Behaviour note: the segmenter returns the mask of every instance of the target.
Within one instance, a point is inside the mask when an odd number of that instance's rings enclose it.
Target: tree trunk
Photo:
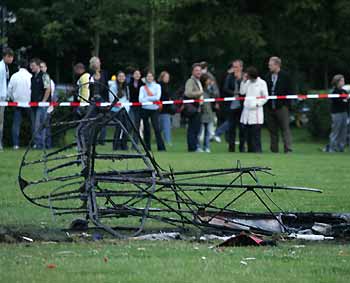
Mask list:
[[[97,31],[95,31],[94,37],[94,41],[93,45],[94,49],[93,48],[92,56],[96,56],[99,57],[100,49],[100,33]]]
[[[155,15],[154,6],[153,8],[151,4],[150,10],[149,27],[149,67],[152,72],[155,73]]]
[[[60,61],[58,53],[58,49],[56,47],[56,51],[55,54],[56,52],[55,68],[55,82],[56,84],[60,82]]]

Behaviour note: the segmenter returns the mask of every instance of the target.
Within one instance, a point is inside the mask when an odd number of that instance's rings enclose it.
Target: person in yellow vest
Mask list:
[[[77,63],[74,67],[74,72],[78,78],[77,83],[78,89],[79,87],[78,94],[78,100],[84,102],[89,101],[90,95],[89,85],[90,75],[86,70],[85,66],[81,63]]]

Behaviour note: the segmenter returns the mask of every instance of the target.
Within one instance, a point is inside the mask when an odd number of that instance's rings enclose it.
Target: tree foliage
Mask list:
[[[79,60],[86,62],[91,55],[99,54],[106,68],[113,72],[128,66],[151,67],[159,71],[164,68],[168,69],[179,79],[187,76],[189,66],[195,61],[207,59],[219,72],[223,72],[228,62],[234,58],[242,58],[248,65],[253,64],[263,71],[266,69],[266,59],[273,54],[283,58],[284,65],[294,76],[299,89],[327,87],[331,76],[335,73],[349,74],[347,65],[350,55],[349,49],[350,37],[346,32],[349,28],[350,6],[347,0],[306,0],[286,1],[268,0],[264,1],[252,0],[247,1],[241,0],[116,0],[20,0],[16,1],[4,0],[5,5],[16,14],[17,23],[8,25],[9,45],[16,49],[24,46],[29,47],[28,56],[40,56],[47,60],[52,69],[51,73],[62,74],[62,81],[69,81],[71,64]]]

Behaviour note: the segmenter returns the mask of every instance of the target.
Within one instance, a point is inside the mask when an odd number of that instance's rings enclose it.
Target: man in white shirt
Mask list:
[[[5,101],[7,96],[7,83],[9,79],[9,72],[8,65],[12,63],[14,58],[14,54],[13,50],[9,48],[4,48],[2,54],[2,58],[3,58],[0,62],[0,101]],[[3,134],[4,116],[5,108],[4,106],[0,106],[0,151],[4,150],[3,149],[3,143],[2,145],[3,138]]]
[[[12,101],[20,103],[14,110],[13,114],[12,135],[13,149],[19,149],[20,141],[19,139],[23,113],[30,119],[31,115],[29,106],[27,106],[31,99],[31,75],[26,68],[28,64],[24,60],[19,62],[19,71],[12,75],[8,87],[8,99]]]

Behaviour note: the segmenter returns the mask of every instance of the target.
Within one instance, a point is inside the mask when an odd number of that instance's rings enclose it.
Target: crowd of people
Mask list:
[[[293,87],[290,77],[282,68],[282,60],[277,57],[270,57],[268,64],[268,75],[260,77],[257,68],[252,66],[245,69],[243,61],[239,59],[233,60],[229,65],[224,78],[220,84],[209,70],[207,61],[193,64],[191,75],[186,82],[180,96],[176,96],[170,81],[170,74],[166,71],[162,71],[157,80],[153,71],[142,72],[137,68],[129,72],[120,71],[110,78],[106,71],[102,69],[101,60],[97,57],[91,57],[88,68],[82,63],[75,64],[73,70],[77,80],[78,92],[75,98],[80,101],[111,102],[115,101],[115,96],[123,103],[133,102],[147,103],[142,106],[125,107],[136,128],[143,136],[146,147],[151,151],[151,128],[153,128],[158,151],[165,151],[167,147],[172,145],[172,116],[180,112],[187,120],[187,151],[192,152],[211,152],[210,145],[211,141],[221,142],[223,135],[228,143],[228,151],[235,152],[237,143],[239,152],[262,152],[261,131],[262,125],[266,122],[270,137],[270,152],[279,152],[279,141],[281,135],[284,153],[292,152],[292,137],[290,127],[290,100],[267,100],[260,97],[294,94]],[[54,97],[55,84],[47,72],[47,64],[38,58],[31,59],[29,63],[24,60],[17,61],[18,71],[10,77],[8,66],[13,62],[14,54],[10,48],[5,48],[0,66],[0,101],[31,102],[50,102]],[[34,147],[39,149],[52,147],[50,127],[41,127],[47,116],[47,107],[15,107],[13,114],[12,135],[13,148],[18,149],[20,145],[20,130],[23,115],[31,120]],[[332,131],[330,141],[324,151],[343,151],[346,143],[346,137],[349,100],[345,98],[332,99]],[[220,97],[250,98],[234,100],[227,102],[203,103],[199,102],[187,103],[180,106],[172,104],[155,104],[146,102],[166,101],[175,99],[203,99]],[[128,140],[121,134],[122,129],[115,128],[113,150],[128,150]],[[343,88],[345,81],[343,75],[335,75],[332,81],[334,88],[333,93],[347,93]],[[0,107],[0,149],[2,150],[4,115],[4,107]],[[98,143],[103,144],[106,138],[107,128],[103,127],[100,133]],[[79,107],[76,111],[84,115],[84,107]],[[114,106],[111,111],[119,111],[120,107]],[[136,142],[139,135],[135,135]]]

